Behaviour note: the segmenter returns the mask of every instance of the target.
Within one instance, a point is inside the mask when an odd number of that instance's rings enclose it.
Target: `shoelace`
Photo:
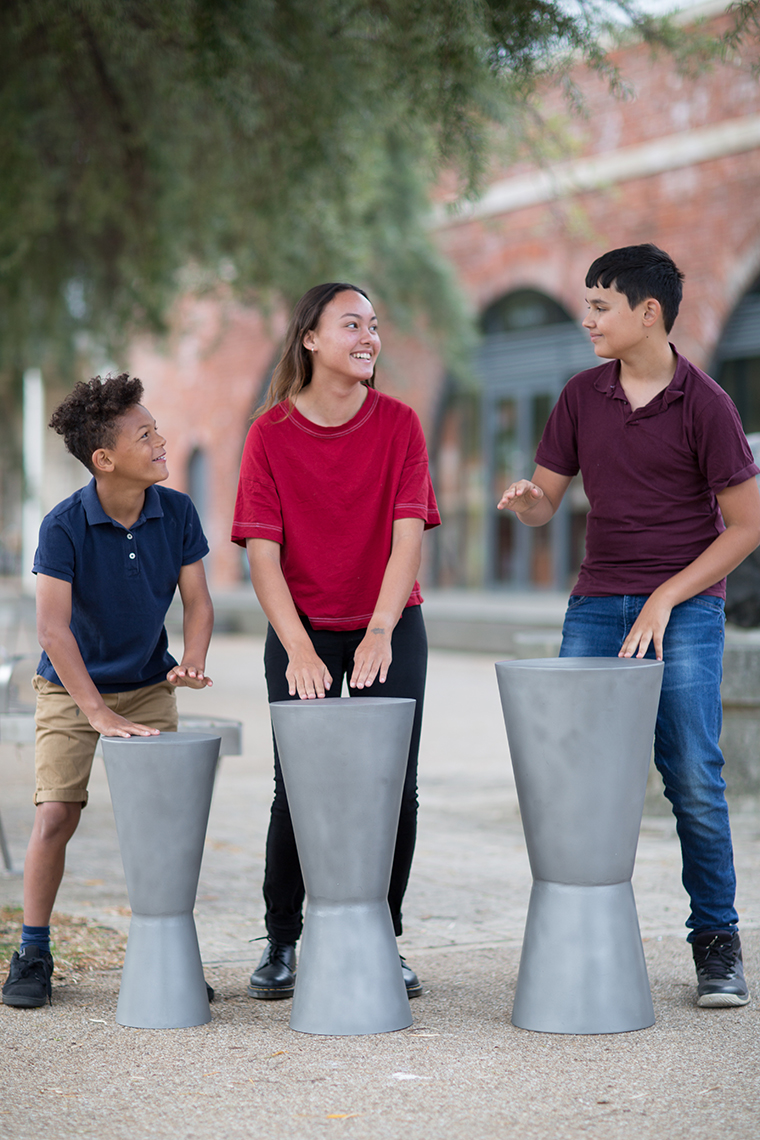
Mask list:
[[[253,943],[257,941],[267,941],[269,944],[269,954],[267,960],[261,965],[266,965],[278,960],[287,965],[283,957],[283,952],[287,945],[274,943],[268,935],[263,935],[252,939],[248,939],[249,943]]]
[[[285,945],[275,944],[270,942],[270,952],[268,960],[270,963],[278,960],[284,964],[288,964],[285,961],[285,952],[287,948]]]
[[[734,970],[736,959],[736,955],[732,946],[732,940],[719,942],[717,938],[706,946],[697,948],[698,952],[697,964],[700,971],[710,977],[722,977]]]
[[[40,958],[27,958],[19,955],[17,962],[20,978],[25,978],[38,969],[42,969],[43,975],[47,975],[47,965],[44,959]]]
[[[19,955],[15,964],[18,971],[17,976],[12,980],[15,982],[23,981],[29,978],[41,969],[42,975],[41,981],[45,984],[45,990],[48,1000],[51,1001],[51,995],[52,989],[49,968],[47,962],[42,958],[36,958],[29,959],[24,956]]]
[[[287,944],[282,944],[274,943],[267,934],[253,939],[249,939],[249,943],[266,940],[269,945],[269,953],[266,962],[261,963],[261,965],[266,965],[278,960],[287,965],[283,956],[283,951],[287,948]]]

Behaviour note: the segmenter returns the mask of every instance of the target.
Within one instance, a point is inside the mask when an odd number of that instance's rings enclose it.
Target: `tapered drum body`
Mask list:
[[[559,658],[497,663],[496,668],[522,819],[534,882],[529,905],[512,1020],[520,1028],[557,1033],[611,1033],[645,1028],[655,1021],[631,882],[647,780],[663,670],[663,662],[610,658]]]
[[[292,1029],[315,1034],[345,1035],[378,1033],[405,1028],[412,1023],[387,897],[416,701],[399,698],[332,698],[309,701],[287,701],[270,704],[271,713],[306,891],[307,901],[290,1025]]]
[[[102,738],[103,752],[132,913],[116,1016],[117,1023],[140,1028],[181,1028],[207,1023],[211,1017],[193,914],[220,743],[220,736],[176,732],[153,737]]]

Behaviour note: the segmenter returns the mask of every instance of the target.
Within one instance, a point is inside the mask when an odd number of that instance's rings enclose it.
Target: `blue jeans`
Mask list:
[[[731,836],[722,770],[724,762],[718,743],[723,720],[720,692],[724,638],[724,604],[721,598],[700,595],[674,607],[663,639],[664,674],[655,732],[655,764],[663,779],[666,795],[672,806],[682,850],[683,884],[691,900],[691,913],[686,924],[691,930],[689,941],[701,931],[734,929],[739,920],[734,905],[736,883]],[[571,596],[565,618],[560,656],[616,656],[648,597],[619,595],[600,597]],[[646,657],[655,657],[651,645]]]

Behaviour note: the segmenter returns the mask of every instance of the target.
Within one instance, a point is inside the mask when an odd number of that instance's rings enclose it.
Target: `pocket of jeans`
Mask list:
[[[691,605],[701,610],[710,612],[723,623],[725,622],[725,604],[723,599],[719,597],[710,595],[697,595],[687,601],[684,605]]]
[[[589,600],[588,596],[572,595],[568,598],[567,611],[574,610],[587,603]]]

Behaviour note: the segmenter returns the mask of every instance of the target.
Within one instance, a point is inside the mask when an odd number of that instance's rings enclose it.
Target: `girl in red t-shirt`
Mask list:
[[[247,548],[253,586],[270,623],[264,652],[269,701],[339,697],[344,675],[353,694],[414,698],[417,702],[388,898],[396,935],[401,935],[401,906],[414,850],[417,808],[416,773],[428,648],[417,581],[423,531],[440,523],[429,475],[423,434],[417,416],[405,405],[374,390],[375,366],[380,347],[376,315],[365,291],[339,282],[312,288],[296,305],[263,409],[252,426],[243,455],[232,539]],[[296,943],[301,933],[304,887],[275,743],[275,793],[268,836],[264,891],[268,944],[247,991],[255,998],[276,999],[293,995]],[[422,987],[413,971],[403,963],[408,996],[418,996]]]

